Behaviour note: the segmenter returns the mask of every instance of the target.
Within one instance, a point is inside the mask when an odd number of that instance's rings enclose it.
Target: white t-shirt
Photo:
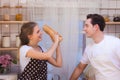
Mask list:
[[[32,49],[32,47],[25,45],[24,45],[20,47],[20,66],[21,72],[22,72],[30,60],[30,58],[26,57],[26,52],[27,54],[28,50]]]
[[[94,43],[90,45],[87,46],[83,55],[82,60],[81,58],[81,63],[86,64],[90,63],[94,70],[95,76],[96,76],[96,80],[119,80],[120,78],[119,74],[120,76],[120,39],[119,39],[115,37],[105,35],[103,40],[99,43],[95,44],[97,43]]]

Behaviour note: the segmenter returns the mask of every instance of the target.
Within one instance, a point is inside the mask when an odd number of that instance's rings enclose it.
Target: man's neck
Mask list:
[[[97,43],[101,42],[104,38],[104,33],[103,32],[99,32],[95,34],[93,38],[93,40],[96,44]]]

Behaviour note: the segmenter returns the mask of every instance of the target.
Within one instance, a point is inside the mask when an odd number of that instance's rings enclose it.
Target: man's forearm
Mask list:
[[[70,80],[77,80],[87,65],[88,64],[85,64],[79,63],[72,74],[70,78]]]
[[[82,72],[82,70],[80,68],[76,67],[76,68],[72,74],[70,78],[70,80],[77,80],[78,79]]]

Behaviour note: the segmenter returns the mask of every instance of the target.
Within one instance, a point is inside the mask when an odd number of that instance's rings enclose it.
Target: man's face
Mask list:
[[[88,37],[92,38],[95,33],[96,29],[95,30],[95,25],[92,25],[91,23],[91,19],[87,19],[85,22],[84,29],[83,29],[85,32],[87,37]]]

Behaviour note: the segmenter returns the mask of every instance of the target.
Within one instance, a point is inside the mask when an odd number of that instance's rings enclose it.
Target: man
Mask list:
[[[98,80],[120,80],[120,39],[112,36],[105,35],[103,31],[104,31],[105,26],[105,22],[103,17],[101,15],[97,14],[91,14],[87,15],[87,20],[85,22],[84,30],[86,34],[86,36],[93,39],[94,43],[91,44],[87,46],[84,53],[82,58],[80,62],[75,69],[72,74],[70,78],[70,80],[77,80],[80,75],[83,71],[87,65],[88,64],[90,63],[93,69],[93,71],[95,74],[95,79]]]

